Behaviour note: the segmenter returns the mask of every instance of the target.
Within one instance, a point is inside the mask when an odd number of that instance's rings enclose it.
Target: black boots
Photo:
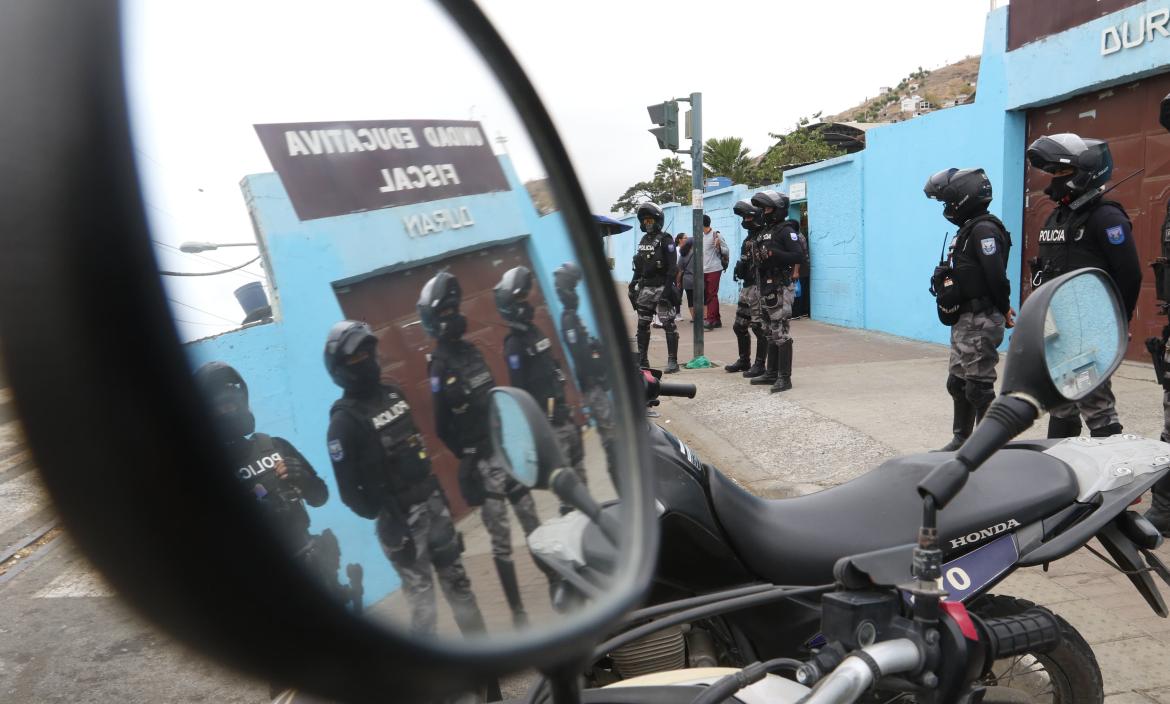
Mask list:
[[[1154,484],[1151,500],[1152,506],[1143,516],[1155,526],[1163,536],[1170,537],[1170,479],[1165,477]]]
[[[1090,429],[1090,437],[1107,437],[1120,434],[1123,432],[1123,426],[1119,423],[1113,423],[1101,428],[1095,429]]]
[[[519,586],[514,564],[510,561],[495,558],[494,560],[499,579],[507,602],[512,612],[514,628],[519,629],[528,626],[528,618],[522,602]]]
[[[1078,437],[1080,435],[1082,426],[1080,416],[1074,416],[1067,418],[1061,418],[1050,415],[1047,437],[1051,439],[1060,438]]]
[[[776,383],[778,376],[778,366],[779,348],[775,345],[769,345],[767,356],[766,367],[764,373],[751,379],[750,383],[753,385],[770,385]]]
[[[952,440],[936,451],[945,452],[957,451],[972,433],[976,419],[976,411],[964,395],[952,396],[953,406],[953,435]]]
[[[640,368],[649,368],[648,354],[648,350],[650,338],[650,330],[638,330],[636,338],[639,364]]]
[[[666,333],[666,338],[668,354],[668,361],[663,373],[670,374],[679,372],[680,368],[677,362],[677,356],[679,337],[678,333]]]
[[[772,393],[785,391],[793,388],[791,381],[791,377],[793,356],[793,341],[788,338],[779,348],[777,372],[777,379],[771,389]]]
[[[744,377],[749,379],[757,377],[765,373],[765,363],[767,352],[769,348],[769,341],[767,337],[756,332],[756,354],[755,359],[751,367],[743,373]]]
[[[751,342],[749,334],[745,331],[741,332],[736,329],[739,356],[736,362],[724,367],[726,372],[743,372],[749,370],[750,366],[749,358],[751,351]]]

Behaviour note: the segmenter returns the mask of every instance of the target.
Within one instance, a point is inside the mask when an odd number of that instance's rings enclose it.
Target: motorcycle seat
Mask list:
[[[850,482],[802,497],[769,500],[753,495],[716,470],[708,472],[713,511],[743,563],[764,580],[777,584],[825,584],[833,581],[832,567],[840,557],[915,542],[922,517],[922,503],[915,486],[929,471],[951,458],[952,453],[927,453],[894,458]],[[1073,504],[1079,492],[1073,469],[1059,459],[1035,450],[1003,449],[971,475],[964,489],[937,517],[943,553],[953,553],[990,542],[990,537],[1015,529],[1012,520],[1023,527]],[[977,533],[979,540],[963,539]],[[952,540],[963,541],[953,547]]]

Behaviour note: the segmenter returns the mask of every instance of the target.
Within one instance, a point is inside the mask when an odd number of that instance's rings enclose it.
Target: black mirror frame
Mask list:
[[[498,413],[495,399],[500,396],[511,398],[516,402],[524,416],[524,420],[532,432],[539,468],[539,474],[535,483],[529,485],[517,478],[510,467],[506,467],[509,474],[520,483],[531,488],[548,490],[553,470],[565,467],[567,463],[556,442],[551,425],[533,397],[524,390],[512,387],[498,386],[491,390],[491,406],[492,442],[496,458],[508,465],[507,455],[503,450],[495,430],[498,425]]]
[[[1047,310],[1055,293],[1071,278],[1087,275],[1096,275],[1102,280],[1111,294],[1113,303],[1120,315],[1124,318],[1117,287],[1107,273],[1099,269],[1089,268],[1072,271],[1060,276],[1035,289],[1022,306],[1008,349],[1001,386],[1001,394],[1021,395],[1039,404],[1040,411],[1072,402],[1062,395],[1051,378],[1046,365],[1044,342],[1044,331]],[[1115,372],[1124,357],[1122,354],[1110,367],[1106,379]],[[1122,329],[1120,342],[1122,351],[1126,346],[1126,331]]]
[[[580,659],[647,589],[658,541],[649,471],[635,472],[621,495],[629,508],[624,576],[615,583],[607,606],[543,636],[465,644],[411,642],[407,636],[352,616],[274,550],[269,536],[226,472],[207,471],[215,465],[225,466],[177,335],[153,255],[133,155],[125,94],[117,0],[42,0],[0,4],[0,171],[7,185],[0,192],[0,343],[16,405],[41,475],[75,542],[131,604],[164,629],[237,668],[343,700],[382,698],[409,701],[476,685],[497,674],[529,667],[552,669]],[[627,340],[618,301],[583,193],[551,120],[520,66],[479,8],[469,0],[438,0],[491,66],[516,107],[545,165],[589,285],[602,300],[595,308],[601,340]],[[611,343],[604,348],[616,407],[633,419],[641,413],[629,351]],[[649,467],[646,445],[631,427],[617,454],[624,467]]]

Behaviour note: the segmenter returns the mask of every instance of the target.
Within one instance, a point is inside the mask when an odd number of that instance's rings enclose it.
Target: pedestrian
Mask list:
[[[496,306],[502,318],[511,329],[504,341],[503,349],[510,376],[510,385],[528,392],[546,414],[553,429],[555,439],[564,459],[584,484],[586,477],[581,430],[574,418],[566,397],[566,378],[561,364],[552,353],[552,341],[534,322],[534,308],[529,299],[533,285],[533,275],[527,267],[519,266],[506,271],[494,289]],[[571,508],[562,502],[561,511],[566,514]]]
[[[494,565],[516,628],[526,627],[528,621],[513,560],[511,530],[507,507],[510,503],[526,537],[539,527],[540,521],[531,492],[507,473],[493,450],[490,431],[490,392],[496,385],[490,369],[476,345],[465,339],[468,319],[460,313],[461,289],[458,279],[449,272],[441,271],[424,284],[417,306],[422,327],[436,342],[427,364],[434,404],[435,427],[438,436],[459,461],[458,478],[461,492],[468,505],[479,508],[482,521],[489,534]]]
[[[582,278],[582,270],[575,264],[566,262],[553,272],[554,287],[562,304],[561,325],[562,338],[572,359],[578,385],[589,407],[589,415],[597,429],[606,458],[607,467],[614,489],[620,488],[616,470],[616,432],[610,395],[610,384],[601,353],[601,344],[597,338],[590,335],[578,313],[579,298],[575,288]]]
[[[736,335],[739,354],[737,361],[724,367],[727,372],[743,372],[744,378],[754,378],[764,374],[769,338],[764,326],[764,315],[759,291],[757,271],[759,235],[763,227],[762,210],[745,199],[737,202],[733,207],[733,211],[741,220],[741,224],[747,233],[741,246],[741,252],[733,270],[733,278],[743,283],[737,302],[737,308],[733,331]],[[756,338],[756,352],[754,362],[749,362],[751,347],[749,328]]]
[[[663,231],[664,213],[659,206],[651,202],[646,202],[638,207],[637,215],[643,235],[638,244],[633,261],[633,272],[629,286],[630,295],[636,302],[638,317],[636,342],[640,365],[644,368],[649,367],[648,354],[652,319],[656,311],[662,323],[666,338],[668,358],[664,373],[677,373],[680,369],[677,362],[678,342],[679,338],[673,312],[678,296],[675,288],[676,266],[676,251],[673,239]]]
[[[793,269],[806,260],[799,230],[799,224],[787,218],[790,198],[773,190],[763,190],[752,196],[751,203],[762,210],[765,227],[759,237],[758,266],[760,293],[769,324],[771,345],[768,352],[764,374],[750,380],[753,385],[772,384],[771,393],[792,389],[791,376],[793,353],[793,342],[790,336],[789,325],[794,297]]]
[[[1167,338],[1170,338],[1170,323],[1163,328],[1163,334],[1160,341],[1156,338],[1147,341],[1147,347],[1152,342],[1160,344],[1155,357],[1155,369],[1160,367],[1159,382],[1163,388],[1164,425],[1160,438],[1162,442],[1170,442],[1170,349],[1167,349]],[[1151,507],[1144,515],[1164,536],[1170,537],[1170,476],[1158,481],[1153,487]],[[1155,287],[1162,302],[1162,312],[1167,313],[1166,303],[1170,300],[1170,265],[1170,198],[1166,204],[1166,214],[1161,231],[1161,276]],[[1161,125],[1170,132],[1170,94],[1161,101],[1159,118]]]
[[[1083,138],[1070,132],[1037,138],[1028,148],[1026,154],[1031,165],[1052,175],[1051,183],[1044,191],[1057,205],[1038,233],[1039,255],[1030,261],[1034,287],[1065,273],[1087,267],[1101,268],[1112,278],[1120,293],[1127,318],[1132,319],[1141,285],[1142,273],[1129,219],[1122,205],[1102,198],[1102,187],[1111,178],[1113,162],[1108,144],[1102,140]],[[1105,437],[1123,432],[1109,379],[1079,401],[1050,410],[1048,438],[1074,437],[1080,435],[1083,415],[1092,437]]]
[[[940,451],[955,451],[965,442],[994,399],[998,346],[1002,343],[1006,329],[1014,326],[1014,311],[1010,306],[1010,283],[1006,269],[1012,240],[1004,224],[987,210],[993,196],[991,183],[982,168],[962,169],[951,168],[931,175],[924,188],[926,197],[944,202],[943,217],[959,228],[951,244],[947,266],[940,266],[931,282],[937,295],[941,320],[951,326],[949,372],[945,387],[953,401],[953,437]]]
[[[684,294],[687,301],[690,320],[695,320],[694,286],[693,269],[693,241],[684,236],[682,242],[678,247],[678,265],[675,278],[675,288]]]
[[[376,534],[383,551],[398,573],[411,612],[411,631],[422,636],[436,633],[437,611],[434,582],[436,576],[462,633],[466,635],[485,631],[484,622],[461,559],[463,548],[462,536],[456,531],[449,508],[431,468],[427,449],[414,421],[411,407],[399,385],[383,382],[376,354],[377,339],[367,324],[345,320],[332,326],[324,350],[325,368],[344,394],[331,407],[327,439],[329,452],[342,501],[359,516],[376,521]]]
[[[680,232],[675,236],[675,241],[676,253],[680,250],[683,244],[689,239],[686,233]],[[677,321],[682,320],[681,309],[682,296],[681,293],[675,306],[675,320]],[[679,288],[678,284],[676,282],[676,288]]]
[[[718,294],[721,275],[729,265],[729,249],[720,232],[712,230],[710,215],[703,214],[703,229],[704,235],[703,248],[704,294],[704,329],[709,330],[722,327]]]

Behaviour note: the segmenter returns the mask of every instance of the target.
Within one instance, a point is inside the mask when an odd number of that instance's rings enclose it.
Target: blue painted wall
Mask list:
[[[368,601],[375,601],[399,586],[399,579],[377,543],[373,523],[357,516],[341,503],[325,444],[329,406],[341,394],[323,368],[322,351],[328,329],[343,316],[333,289],[333,282],[455,250],[526,236],[528,253],[543,288],[554,320],[559,320],[561,306],[553,292],[552,271],[564,261],[577,261],[559,213],[540,217],[506,157],[499,158],[513,190],[303,222],[299,221],[276,173],[248,176],[240,183],[264,252],[276,320],[187,344],[193,368],[210,360],[224,360],[236,367],[248,382],[258,430],[291,440],[329,485],[331,499],[322,507],[310,510],[313,531],[332,528],[343,546],[342,562],[363,563]],[[474,219],[474,225],[423,236],[409,237],[403,220],[414,214],[466,207]],[[581,311],[592,329],[597,330],[587,299]]]

